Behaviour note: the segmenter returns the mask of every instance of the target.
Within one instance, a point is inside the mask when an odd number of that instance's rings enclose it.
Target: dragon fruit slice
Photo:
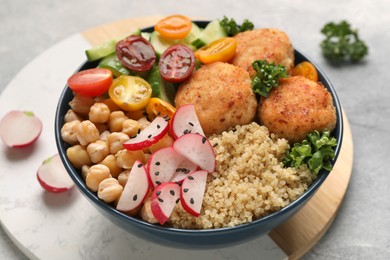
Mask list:
[[[138,159],[134,164],[132,168],[127,181],[120,197],[117,204],[116,209],[121,211],[126,212],[130,211],[138,207],[142,204],[146,197],[149,191],[149,182],[146,170],[142,163]]]
[[[166,182],[157,186],[153,192],[151,196],[151,209],[154,216],[162,226],[169,218],[175,206],[180,200],[180,187],[178,183],[172,182]]]
[[[128,150],[141,150],[150,146],[156,143],[165,136],[169,129],[168,121],[170,120],[163,117],[156,117],[145,129],[138,133],[135,137],[128,140],[122,145]]]
[[[196,171],[187,176],[187,178],[183,181],[180,192],[181,203],[184,210],[196,217],[200,215],[206,184],[208,171],[200,170],[200,171]]]
[[[179,153],[195,164],[199,166],[200,168],[209,172],[213,172],[215,170],[216,164],[215,156],[213,148],[211,144],[207,138],[199,134],[189,133],[182,136],[175,140],[173,144],[173,148]]]
[[[174,136],[175,140],[176,139],[185,134],[192,133],[197,133],[201,135],[205,136],[202,128],[198,119],[195,108],[193,104],[188,104],[183,106],[182,106],[177,109],[172,119],[172,132]]]

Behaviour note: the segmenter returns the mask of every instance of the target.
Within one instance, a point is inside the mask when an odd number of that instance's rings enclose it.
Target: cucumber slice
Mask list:
[[[150,39],[150,37],[151,33],[147,32],[141,32],[140,35],[144,38],[149,41]]]
[[[190,47],[191,43],[197,39],[198,39],[201,33],[201,29],[194,23],[192,23],[192,28],[191,30],[186,37],[182,40],[179,41],[186,45]]]
[[[214,20],[210,22],[200,34],[198,38],[193,41],[192,44],[199,46],[203,45],[202,44],[206,45],[218,39],[228,36],[226,32],[222,26],[220,25],[219,20]]]
[[[101,60],[98,65],[99,68],[105,68],[111,70],[114,76],[114,77],[118,77],[122,75],[130,75],[130,71],[125,68],[119,60],[116,54],[117,53],[112,53]]]
[[[98,60],[107,56],[115,52],[117,42],[128,36],[126,35],[127,36],[123,36],[117,37],[101,44],[93,47],[85,51],[88,61],[93,61]],[[142,30],[138,29],[137,30],[128,35],[141,35],[141,31]]]
[[[163,52],[169,47],[177,43],[175,42],[177,41],[168,39],[161,37],[161,36],[157,31],[153,31],[150,36],[150,42],[153,47],[155,51],[157,56],[160,57]]]
[[[152,89],[152,97],[156,97],[168,102],[173,105],[174,105],[174,100],[176,92],[176,88],[174,84],[171,83],[166,81],[161,77],[158,65],[154,65],[150,72],[150,73],[147,79],[148,83],[151,85]]]

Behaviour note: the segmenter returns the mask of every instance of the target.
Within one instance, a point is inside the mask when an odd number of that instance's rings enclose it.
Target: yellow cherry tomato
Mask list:
[[[114,80],[109,89],[109,95],[112,100],[122,109],[128,111],[133,111],[141,109],[145,107],[149,101],[152,93],[152,89],[149,83],[140,77],[123,75]]]
[[[185,16],[181,15],[173,15],[166,17],[159,21],[154,27],[156,31],[160,33],[162,37],[170,39],[181,39],[183,38],[191,31],[192,27],[192,23],[190,19]]]
[[[303,76],[307,78],[316,82],[318,81],[318,73],[316,69],[313,64],[307,61],[305,61],[298,64],[294,67],[292,75],[295,76]]]
[[[218,61],[226,62],[230,60],[236,54],[237,43],[235,39],[231,37],[225,37],[214,41],[203,47],[194,52],[196,58],[203,63],[207,64]]]
[[[172,118],[176,110],[176,108],[169,103],[161,99],[157,98],[151,98],[147,105],[146,106],[146,111],[150,120],[153,120],[156,116],[160,116],[170,118]]]

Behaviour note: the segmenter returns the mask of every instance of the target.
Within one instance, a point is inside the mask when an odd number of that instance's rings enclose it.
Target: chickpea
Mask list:
[[[137,150],[139,151],[129,151],[125,149],[118,151],[115,156],[116,157],[117,165],[122,168],[125,169],[131,169],[134,164],[136,160],[141,160],[139,161],[143,162],[145,161],[145,157],[143,151]]]
[[[81,173],[84,180],[85,180],[88,173],[88,171],[90,167],[89,165],[83,165],[81,168]]]
[[[124,120],[128,119],[126,115],[125,115],[123,111],[115,111],[110,114],[108,122],[109,128],[111,132],[120,132],[122,131],[123,123]]]
[[[89,114],[90,108],[95,102],[93,98],[89,97],[82,96],[78,95],[75,95],[74,97],[69,103],[70,106],[73,111],[81,115],[85,115],[86,116]]]
[[[150,123],[146,117],[144,116],[137,120],[140,126],[141,131],[142,130],[146,128]]]
[[[126,184],[131,171],[132,170],[129,169],[122,171],[118,176],[117,178],[120,185],[124,187],[125,187]]]
[[[82,121],[77,127],[77,138],[81,145],[85,146],[89,144],[90,143],[94,142],[99,139],[99,132],[95,125],[90,121],[88,120],[84,120],[86,121]]]
[[[89,112],[89,120],[94,123],[106,123],[108,120],[110,115],[110,111],[108,106],[106,104],[102,103],[96,103],[92,105]]]
[[[164,137],[156,143],[152,145],[149,147],[149,151],[152,153],[165,147],[172,146],[172,145],[174,141],[172,137],[167,134]]]
[[[111,133],[107,130],[106,130],[102,132],[101,133],[99,137],[99,141],[100,140],[108,142],[108,137]]]
[[[115,111],[119,111],[122,109],[113,101],[111,101],[113,100],[109,98],[107,99],[102,100],[104,101],[100,101],[105,104],[106,104],[111,112]]]
[[[131,119],[127,119],[123,121],[123,123],[122,132],[128,135],[129,136],[135,136],[140,128],[138,121]]]
[[[110,174],[115,178],[119,177],[118,175],[124,170],[118,166],[117,163],[115,156],[111,154],[109,154],[99,163],[102,164],[106,166],[110,169]]]
[[[104,141],[98,140],[94,142],[89,144],[87,147],[87,151],[91,160],[93,163],[97,163],[101,161],[109,154],[109,150],[108,143]]]
[[[105,179],[110,178],[110,172],[108,167],[104,165],[100,164],[96,164],[96,165],[91,166],[88,171],[86,179],[86,184],[89,189],[94,192],[98,192],[99,184]]]
[[[110,151],[111,154],[115,154],[119,151],[123,149],[124,149],[123,144],[125,142],[129,140],[130,139],[125,133],[119,132],[114,132],[109,135],[107,139]]]
[[[142,219],[150,223],[155,224],[153,223],[158,223],[157,219],[155,218],[153,213],[151,209],[151,200],[149,196],[145,201],[142,207],[140,215]]]
[[[61,136],[64,141],[72,145],[78,144],[79,142],[77,138],[77,126],[82,122],[78,120],[75,120],[65,123],[61,129]]]
[[[100,182],[98,189],[98,196],[99,198],[107,203],[110,203],[119,200],[123,190],[123,188],[119,183],[117,179],[113,178],[107,178]]]
[[[83,120],[82,117],[81,117],[71,109],[69,109],[65,115],[64,118],[65,123],[66,123],[76,120],[82,121]]]
[[[74,145],[76,146],[69,147],[66,152],[67,154],[68,159],[69,159],[74,167],[79,169],[80,168],[84,165],[91,165],[92,163],[87,151],[86,149],[87,148],[80,145]]]

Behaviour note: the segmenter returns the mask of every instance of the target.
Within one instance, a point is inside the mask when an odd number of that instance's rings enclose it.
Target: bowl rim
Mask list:
[[[134,224],[140,226],[155,230],[164,233],[171,233],[187,235],[195,234],[214,235],[235,231],[244,230],[266,222],[270,219],[276,218],[296,209],[302,202],[307,202],[310,197],[314,194],[326,179],[330,173],[323,169],[318,173],[317,177],[314,181],[303,194],[286,206],[279,210],[271,213],[265,216],[247,223],[240,224],[236,226],[204,229],[189,229],[169,227],[158,224],[152,224],[138,218],[130,216],[116,209],[110,204],[106,203],[98,198],[96,193],[92,192],[86,187],[85,182],[82,178],[80,173],[69,161],[66,156],[66,145],[61,137],[61,129],[63,122],[63,114],[61,116],[62,106],[66,104],[61,103],[71,91],[66,83],[56,107],[54,130],[55,130],[55,139],[59,155],[68,173],[82,194],[88,197],[94,204],[108,213],[120,219]],[[319,66],[309,57],[305,55],[294,47],[294,55],[295,63],[297,56],[312,63],[317,70],[321,81],[331,94],[336,111],[336,127],[334,131],[338,131],[337,145],[335,149],[335,156],[332,162],[332,166],[336,163],[342,146],[344,126],[342,108],[338,97],[333,85],[327,76]],[[91,62],[85,61],[75,72],[85,69],[97,62]],[[209,20],[194,20],[193,22],[202,27],[209,23]],[[149,32],[153,30],[152,26],[141,29],[142,32]]]

